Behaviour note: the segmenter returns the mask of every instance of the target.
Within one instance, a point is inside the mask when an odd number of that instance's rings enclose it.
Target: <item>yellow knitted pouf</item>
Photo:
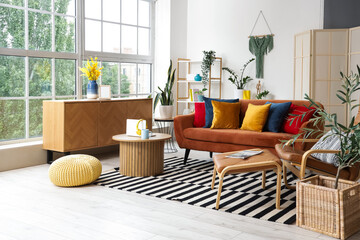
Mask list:
[[[66,187],[77,186],[88,184],[96,180],[100,175],[102,171],[102,166],[99,160],[93,156],[81,154],[75,154],[62,157],[52,163],[49,169],[49,177],[52,183],[58,186]]]

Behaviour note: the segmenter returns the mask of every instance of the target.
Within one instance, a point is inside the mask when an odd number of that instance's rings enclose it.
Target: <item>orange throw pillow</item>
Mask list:
[[[240,102],[234,103],[211,101],[213,108],[213,113],[214,115],[211,127],[209,128],[216,129],[234,129],[239,128],[239,119],[241,103]]]
[[[271,104],[259,105],[254,105],[249,103],[248,106],[241,128],[243,130],[250,130],[254,131],[261,132],[267,120],[268,114]]]

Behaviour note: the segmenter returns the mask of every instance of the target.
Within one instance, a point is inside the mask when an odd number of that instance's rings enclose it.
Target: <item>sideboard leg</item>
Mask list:
[[[184,165],[186,165],[190,151],[190,149],[186,149],[184,159]]]
[[[65,155],[70,155],[70,152],[64,152]]]
[[[213,152],[209,152],[210,154],[210,158],[214,157],[213,156]]]
[[[47,163],[50,164],[52,163],[53,159],[53,152],[51,150],[47,150]]]

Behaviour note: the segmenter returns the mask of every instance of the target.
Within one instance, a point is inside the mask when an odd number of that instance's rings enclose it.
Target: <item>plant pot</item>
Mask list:
[[[297,182],[296,193],[297,200],[296,213],[296,222],[297,226],[337,238],[346,239],[360,230],[360,183],[340,179],[339,182],[338,189],[334,189],[335,178],[320,176],[314,176]]]
[[[203,102],[204,100],[204,96],[202,95],[198,95],[198,102]]]
[[[239,89],[235,88],[234,91],[234,98],[244,99],[243,98],[243,94],[244,90],[243,89]]]
[[[98,84],[94,81],[89,80],[87,87],[87,99],[97,99],[98,97]]]
[[[160,105],[159,110],[160,114],[160,118],[165,119],[172,119],[173,113],[173,105]]]

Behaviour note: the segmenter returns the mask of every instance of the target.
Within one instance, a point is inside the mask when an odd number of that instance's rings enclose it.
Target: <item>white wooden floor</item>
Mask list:
[[[248,240],[267,239],[333,239],[326,236],[299,228],[294,225],[288,226],[217,211],[187,205],[180,203],[92,185],[74,188],[62,188],[54,186],[49,180],[47,173],[49,164],[32,167],[0,173],[0,240],[14,239],[39,240],[74,239],[78,240],[101,239],[107,240],[116,239],[149,239],[154,240],[177,239],[244,239]],[[115,153],[98,156],[102,162],[104,172],[118,165],[118,156],[116,151]],[[190,157],[209,158],[208,153],[198,152],[191,152]],[[360,239],[360,232],[350,239]],[[183,155],[183,150],[174,155]],[[166,154],[167,157],[173,154]]]

